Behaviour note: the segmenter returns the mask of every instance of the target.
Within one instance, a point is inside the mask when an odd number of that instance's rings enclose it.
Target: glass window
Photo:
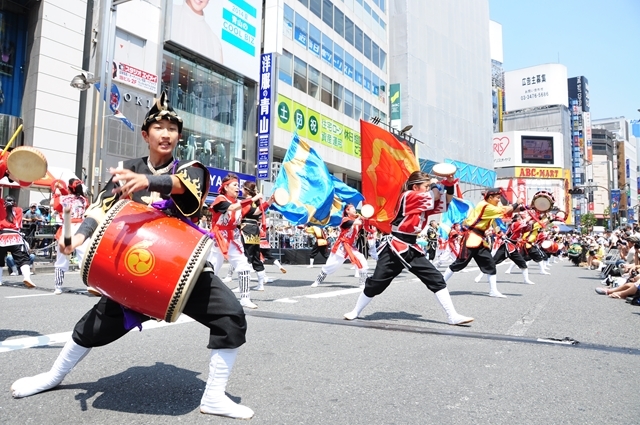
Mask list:
[[[387,122],[387,116],[384,112],[380,111],[380,115],[379,115],[381,119],[382,122]]]
[[[381,78],[379,84],[379,89],[380,93],[379,94],[379,98],[382,102],[386,103],[386,90],[387,92],[386,84]]]
[[[381,66],[379,65],[380,57],[380,49],[378,45],[374,42],[372,40],[372,55],[371,60],[377,67]]]
[[[319,29],[309,23],[309,30],[308,49],[317,56],[320,57],[320,49],[321,37],[322,35]]]
[[[343,88],[341,85],[334,81],[333,86],[333,106],[336,110],[341,111],[342,103],[343,92]]]
[[[306,7],[308,7],[308,0],[297,0],[301,3]]]
[[[322,34],[322,57],[324,61],[331,65],[333,64],[333,43],[331,39],[325,34]]]
[[[356,24],[355,28],[355,32],[354,45],[359,52],[363,53],[363,32]]]
[[[372,10],[371,13],[371,15],[376,23],[378,23],[380,18],[379,19],[379,15],[376,12]]]
[[[341,36],[344,37],[344,14],[341,10],[336,7],[334,9],[334,23],[333,27],[336,32],[337,33]]]
[[[358,84],[362,86],[363,84],[363,65],[359,61],[355,60],[355,68],[354,79]]]
[[[364,37],[364,54],[367,59],[372,60],[372,53],[371,38],[369,37],[365,34]]]
[[[292,54],[285,50],[283,50],[283,54],[279,59],[279,79],[287,84],[292,85],[293,83],[293,74],[292,70],[293,64],[293,58]]]
[[[357,120],[358,120],[362,117],[363,103],[363,99],[359,97],[356,95],[354,95],[354,114],[353,118]]]
[[[345,40],[351,44],[352,46],[354,43],[354,25],[352,21],[347,17],[345,15]]]
[[[325,75],[322,75],[322,82],[321,101],[329,106],[332,106],[332,96],[333,82],[330,78]]]
[[[385,4],[386,0],[379,0],[379,6],[382,11],[385,12]]]
[[[381,70],[386,71],[386,52],[385,54],[384,50],[380,49],[380,57],[379,66]]]
[[[297,42],[306,47],[307,45],[307,39],[308,23],[305,18],[304,18],[296,12],[295,17],[295,26],[294,37]]]
[[[363,5],[363,0],[357,0],[357,2],[361,5]]]
[[[364,121],[369,121],[369,120],[371,117],[370,113],[371,111],[371,104],[367,103],[369,102],[364,101],[363,118]]]
[[[322,14],[323,14],[322,18],[325,23],[330,27],[333,28],[333,5],[331,1],[332,0],[323,0],[323,9]]]
[[[313,99],[318,99],[319,94],[319,90],[320,78],[321,74],[320,71],[309,65],[308,68],[308,88],[307,92]]]
[[[374,117],[378,117],[380,116],[380,112],[376,107],[372,107],[372,116]]]
[[[311,12],[315,14],[318,18],[322,18],[322,0],[310,0],[310,7]]]
[[[381,18],[379,22],[381,27],[386,30],[386,24]]]
[[[352,118],[353,118],[353,93],[345,88],[344,93],[344,114]]]
[[[365,1],[363,5],[365,10],[368,14],[371,14],[371,8],[367,2]]]
[[[371,71],[366,67],[364,67],[364,73],[363,78],[364,76],[363,82],[364,89],[370,92],[372,91],[371,82]]]
[[[285,37],[292,39],[293,37],[293,31],[294,13],[293,9],[285,4],[284,7],[284,26],[283,30]]]
[[[344,74],[348,77],[352,79],[354,79],[354,75],[355,71],[354,66],[354,58],[349,53],[345,51],[345,53]]]
[[[378,76],[373,73],[372,74],[372,91],[375,96],[378,96],[379,94],[379,84],[380,82]]]
[[[343,68],[344,50],[336,43],[335,45],[334,43],[333,62],[334,68],[338,70],[341,74],[343,72]]]
[[[303,61],[296,57],[294,59],[294,77],[293,86],[298,89],[306,93],[307,91],[307,64]]]

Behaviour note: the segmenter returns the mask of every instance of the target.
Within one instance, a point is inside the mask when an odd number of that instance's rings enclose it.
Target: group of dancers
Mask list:
[[[369,277],[366,258],[355,248],[355,238],[362,228],[371,235],[377,223],[358,214],[353,204],[345,207],[338,239],[328,254],[328,259],[312,286],[317,286],[348,259],[356,266],[363,289],[353,309],[343,315],[346,320],[355,320],[373,298],[383,293],[397,275],[406,269],[415,275],[435,296],[451,325],[468,324],[475,319],[457,313],[447,288],[447,280],[474,259],[483,273],[489,276],[491,297],[504,297],[496,288],[496,264],[502,257],[491,256],[491,248],[484,236],[494,219],[503,218],[524,207],[522,200],[507,206],[500,205],[500,189],[489,189],[465,223],[459,254],[443,275],[427,257],[427,253],[417,242],[418,235],[424,231],[431,215],[444,212],[453,196],[457,182],[451,175],[439,181],[418,170],[409,176],[403,188],[391,224],[391,233],[384,236],[378,249],[376,267]],[[264,213],[274,200],[263,200],[252,183],[245,183],[242,189],[244,198],[240,198],[240,181],[233,173],[222,180],[218,195],[210,206],[212,247],[206,264],[198,276],[181,312],[209,328],[209,374],[200,405],[201,413],[247,419],[255,414],[250,408],[236,403],[226,396],[225,389],[240,346],[246,342],[247,323],[243,308],[256,308],[250,297],[249,281],[252,268],[258,275],[258,289],[263,288],[265,281],[263,258],[267,257]],[[111,178],[90,206],[83,202],[77,185],[70,182],[67,195],[60,194],[54,205],[73,206],[76,212],[71,216],[76,229],[70,241],[58,238],[58,260],[56,264],[56,290],[60,287],[68,264],[65,258],[75,250],[80,252],[118,200],[125,199],[160,208],[169,215],[197,222],[208,192],[209,176],[206,167],[196,161],[180,161],[172,157],[184,124],[163,93],[147,114],[142,125],[142,137],[149,147],[149,156],[126,161],[117,169],[110,169]],[[69,340],[65,345],[49,371],[15,381],[11,387],[12,396],[18,398],[30,396],[56,387],[75,366],[94,348],[114,342],[138,324],[153,318],[128,309],[106,296],[101,296],[97,303],[78,321]],[[238,272],[240,300],[218,276],[225,260]],[[16,260],[21,267],[25,263],[18,253]],[[282,272],[286,272],[280,263],[275,262]],[[130,320],[135,315],[135,326]]]

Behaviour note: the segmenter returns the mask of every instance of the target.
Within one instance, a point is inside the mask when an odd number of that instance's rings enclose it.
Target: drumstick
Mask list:
[[[1,154],[0,157],[3,156],[12,144],[15,139],[18,135],[21,130],[22,130],[23,126],[23,124],[20,124],[7,144]]]
[[[70,246],[71,244],[71,214],[70,207],[65,207],[64,209],[63,222],[63,229],[64,245],[66,246]]]

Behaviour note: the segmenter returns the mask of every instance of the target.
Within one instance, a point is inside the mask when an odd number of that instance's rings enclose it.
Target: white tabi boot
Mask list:
[[[511,263],[511,264],[507,270],[505,272],[506,274],[510,274],[512,270],[515,266],[515,263]]]
[[[521,268],[524,279],[524,283],[527,284],[534,285],[532,284],[536,284],[530,280],[529,277],[529,271],[527,267],[526,269],[522,269]]]
[[[539,265],[540,273],[541,274],[546,275],[550,275],[550,273],[545,269],[543,261],[541,261],[537,264]]]
[[[37,286],[31,281],[30,277],[31,273],[30,270],[30,266],[27,264],[20,266],[20,270],[23,276],[23,282],[25,286],[29,288],[33,288]]]
[[[497,288],[497,275],[489,275],[490,290],[489,295],[490,297],[505,298],[506,298],[506,296],[499,292]]]
[[[232,281],[234,271],[234,267],[231,265],[229,265],[228,273],[227,273],[226,277],[221,280],[225,283],[228,283]]]
[[[238,273],[239,281],[239,291],[241,295],[240,304],[244,307],[252,309],[256,309],[259,307],[251,301],[249,288],[250,274],[250,270],[246,270]]]
[[[474,318],[464,316],[457,313],[453,305],[448,289],[444,288],[435,293],[435,296],[447,315],[449,325],[458,325],[472,322]]]
[[[239,419],[249,419],[253,417],[254,413],[251,409],[243,405],[237,404],[227,397],[225,393],[227,383],[237,356],[238,348],[234,349],[215,349],[211,351],[208,381],[201,402],[200,409],[201,413],[209,414]]]
[[[265,271],[259,271],[261,272],[257,272],[258,284],[254,289],[253,287],[254,290],[259,291],[264,291],[264,286],[266,275]]]
[[[72,370],[79,361],[91,350],[76,344],[71,338],[65,345],[52,367],[50,371],[31,377],[22,378],[14,382],[11,387],[11,393],[14,398],[20,398],[30,396],[53,388],[60,384],[68,373]]]
[[[455,273],[449,268],[447,268],[444,273],[443,276],[443,277],[446,283],[453,275]]]
[[[287,271],[282,265],[278,259],[274,260],[274,265],[278,267],[281,272],[281,273],[286,274],[287,272]]]
[[[317,287],[319,284],[323,282],[327,275],[324,271],[321,271],[319,275],[317,276],[315,280],[312,284],[311,287]]]
[[[480,272],[480,274],[473,280],[477,283],[480,282],[485,274],[482,272]]]
[[[315,259],[310,259],[310,264],[306,267],[309,268],[313,268],[314,260]]]
[[[365,307],[370,303],[373,298],[366,296],[363,291],[359,296],[356,305],[352,311],[344,314],[344,318],[347,320],[352,320],[356,319]]]

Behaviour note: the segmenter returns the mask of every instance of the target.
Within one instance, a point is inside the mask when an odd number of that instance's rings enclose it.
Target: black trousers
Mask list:
[[[320,246],[316,243],[313,247],[310,254],[310,259],[315,259],[315,257],[319,254],[321,254],[326,260],[329,256],[328,245]]]
[[[496,275],[496,264],[492,256],[489,248],[488,248],[482,244],[476,248],[469,248],[463,246],[458,257],[449,267],[454,273],[460,271],[466,267],[473,258],[481,270],[485,274],[492,275]]]
[[[266,260],[276,260],[276,258],[272,255],[271,250],[270,248],[260,248],[259,251],[262,255],[265,261]]]
[[[435,246],[432,246],[432,244],[429,244],[429,247],[427,251],[429,260],[432,261],[435,259],[436,251],[437,250]]]
[[[532,245],[532,247],[527,249],[527,248],[523,249],[522,257],[526,260],[532,260],[537,263],[546,260],[547,256],[537,245]]]
[[[523,269],[527,269],[528,267],[524,259],[517,249],[512,252],[508,252],[506,244],[502,244],[498,249],[493,256],[496,265],[500,264],[508,258],[512,260],[516,264],[518,268]]]
[[[391,282],[405,268],[403,263],[387,244],[379,254],[374,274],[366,279],[365,286],[363,293],[368,297],[374,297],[384,292]],[[430,290],[435,293],[442,289],[446,288],[446,284],[442,275],[422,253],[411,248],[406,252],[401,254],[404,261],[411,266],[408,270],[416,276]]]
[[[182,312],[210,329],[208,348],[212,349],[237,348],[246,342],[245,336],[247,328],[247,323],[243,309],[233,292],[212,272],[202,272],[195,284]],[[124,313],[121,305],[110,299],[103,296],[94,307],[85,314],[75,326],[72,337],[76,343],[86,348],[104,346],[120,338],[128,332],[124,325]],[[141,315],[143,321],[152,320],[147,316]]]
[[[254,271],[259,272],[264,271],[265,269],[264,265],[260,258],[260,244],[244,244],[244,249],[245,255],[252,266]]]
[[[25,244],[15,245],[0,247],[0,268],[5,267],[5,261],[7,253],[11,253],[17,267],[19,268],[23,265],[28,265],[30,262],[30,256]]]

